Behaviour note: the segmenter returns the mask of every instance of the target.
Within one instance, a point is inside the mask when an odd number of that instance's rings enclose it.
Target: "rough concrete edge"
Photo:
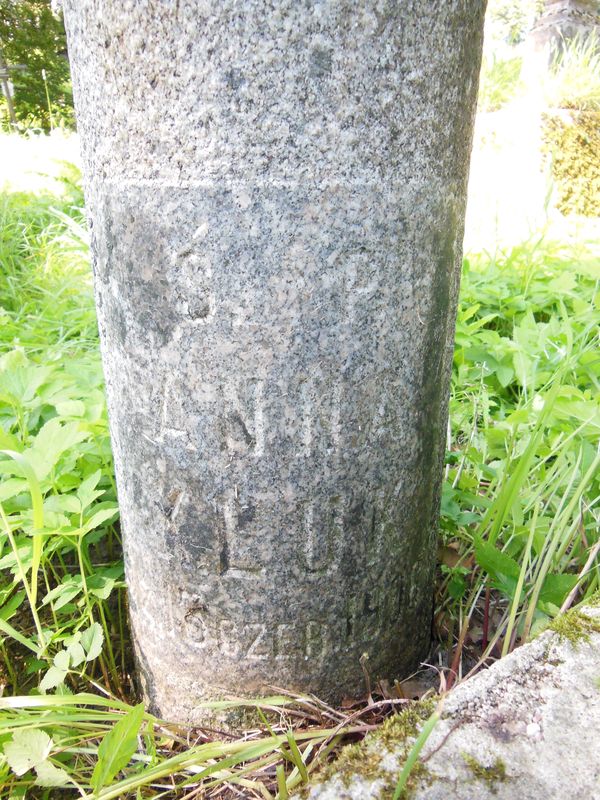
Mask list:
[[[451,780],[458,799],[461,778],[467,772],[477,784],[477,797],[482,799],[493,796],[501,798],[505,792],[498,793],[498,785],[505,780],[504,762],[498,753],[488,752],[487,764],[481,764],[464,754],[460,764],[450,761],[449,770],[453,775],[430,772],[426,763],[433,758],[439,762],[453,748],[446,746],[452,735],[463,723],[472,721],[474,706],[483,705],[490,696],[501,693],[509,694],[517,685],[527,697],[529,676],[536,672],[538,682],[548,664],[576,668],[583,657],[580,645],[587,644],[587,655],[596,656],[600,679],[600,607],[593,604],[557,617],[551,627],[530,643],[522,646],[488,668],[460,684],[445,697],[441,718],[424,746],[405,792],[400,796],[406,800],[423,800],[437,796],[433,784],[444,787],[446,794]],[[337,760],[322,771],[323,781],[303,788],[302,795],[309,800],[376,800],[392,797],[399,774],[423,724],[419,723],[405,737],[393,742],[379,731],[368,734],[361,743],[343,748]],[[422,720],[426,719],[436,703],[423,707]],[[406,732],[407,726],[400,725],[399,730]],[[532,789],[531,797],[539,797]]]

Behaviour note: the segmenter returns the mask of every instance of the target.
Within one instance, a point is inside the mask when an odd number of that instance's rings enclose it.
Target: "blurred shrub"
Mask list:
[[[553,176],[558,196],[557,207],[564,214],[574,213],[592,217],[600,215],[600,110],[581,110],[543,115],[543,136],[545,153],[551,160]]]
[[[584,109],[600,109],[600,41],[595,33],[586,37],[576,36],[569,42],[565,42],[557,53],[549,71],[547,91],[549,106],[557,108]]]
[[[74,126],[73,103],[65,33],[62,18],[53,14],[50,0],[0,0],[0,48],[4,61],[10,65],[23,65],[25,69],[11,70],[10,74],[13,85],[15,111],[18,122],[23,129],[38,128],[49,130],[52,125]],[[3,98],[2,124],[7,128],[9,121],[5,101]]]
[[[500,58],[493,54],[489,56],[484,56],[481,72],[478,105],[478,111],[495,111],[501,108],[515,96],[520,86],[520,77],[522,62],[521,57],[512,57],[505,59]]]
[[[490,0],[488,7],[488,20],[496,36],[507,44],[513,45],[524,41],[536,18],[543,12],[544,0]]]

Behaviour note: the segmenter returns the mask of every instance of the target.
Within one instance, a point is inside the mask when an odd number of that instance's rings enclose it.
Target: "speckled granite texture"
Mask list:
[[[316,692],[334,701],[364,688],[360,656],[368,652],[371,678],[395,678],[415,666],[428,650],[438,501],[469,156],[480,59],[484,1],[389,2],[214,0],[67,0],[64,4],[92,230],[96,292],[124,535],[133,630],[145,693],[163,715],[191,721],[203,718],[199,700],[231,693],[258,693],[272,684]]]

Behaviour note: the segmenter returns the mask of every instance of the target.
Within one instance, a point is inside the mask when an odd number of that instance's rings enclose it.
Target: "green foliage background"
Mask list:
[[[9,65],[23,64],[27,70],[11,70],[10,74],[13,85],[15,112],[22,129],[39,128],[48,131],[52,125],[60,124],[69,127],[74,125],[73,103],[65,34],[62,16],[53,15],[50,0],[0,0],[0,48],[4,61]],[[5,100],[3,96],[0,100],[3,109],[2,124],[5,128],[10,124]],[[42,70],[45,69],[50,106],[49,110]]]

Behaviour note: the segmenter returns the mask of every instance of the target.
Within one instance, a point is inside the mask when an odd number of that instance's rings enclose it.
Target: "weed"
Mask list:
[[[347,788],[356,777],[381,782],[381,796],[405,797],[407,792],[418,780],[426,777],[426,769],[418,760],[418,756],[440,715],[442,705],[430,697],[413,703],[387,719],[378,730],[367,736],[364,741],[347,746],[340,750],[337,758],[318,770],[316,777],[323,782],[335,777]],[[394,752],[402,766],[398,781],[394,780],[389,768],[383,768],[384,756],[386,752]]]
[[[517,56],[506,58],[499,58],[494,54],[484,56],[482,66],[478,104],[479,110],[489,112],[499,110],[515,97],[520,87],[520,79],[522,64],[522,59]]]
[[[581,601],[596,591],[599,577],[597,565],[580,576],[581,567],[598,537],[599,456],[597,444],[600,427],[598,335],[598,275],[593,252],[573,253],[542,238],[493,258],[478,256],[465,263],[457,328],[451,406],[451,443],[442,503],[442,525],[445,544],[456,556],[445,571],[441,603],[458,615],[460,606],[471,616],[486,585],[510,603],[495,632],[507,653],[520,635],[522,639],[548,624],[575,586]],[[465,573],[460,566],[474,561],[479,570]]]
[[[586,110],[600,110],[600,44],[597,34],[593,33],[586,36],[578,35],[571,40],[562,44],[558,49],[547,80],[547,102],[550,107]]]

